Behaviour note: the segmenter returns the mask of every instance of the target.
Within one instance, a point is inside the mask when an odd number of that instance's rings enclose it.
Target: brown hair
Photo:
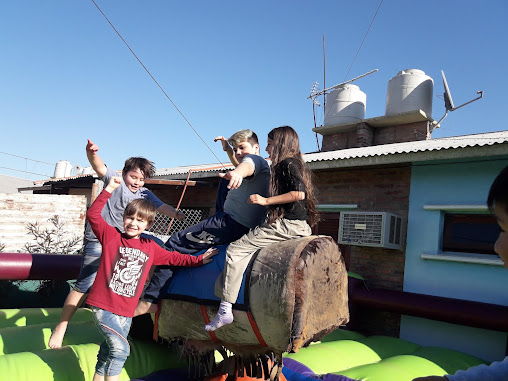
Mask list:
[[[308,222],[311,227],[318,221],[318,214],[316,208],[317,201],[315,196],[315,192],[312,180],[313,174],[308,168],[304,161],[301,153],[298,134],[291,126],[282,126],[272,129],[268,134],[268,138],[274,141],[270,157],[272,170],[271,172],[270,189],[270,195],[273,196],[280,194],[281,183],[285,180],[276,176],[278,164],[285,159],[292,158],[298,162],[301,169],[301,175],[305,188],[305,200],[308,216]],[[269,221],[272,222],[283,215],[281,208],[270,209]]]
[[[154,222],[156,214],[156,209],[154,205],[149,201],[143,198],[139,198],[131,201],[126,207],[124,211],[124,217],[139,217],[147,221],[149,226]]]
[[[155,176],[155,167],[153,162],[145,158],[141,157],[129,157],[125,162],[124,167],[122,171],[122,175],[126,175],[128,171],[134,170],[134,171],[139,169],[143,174],[145,178],[149,178]]]

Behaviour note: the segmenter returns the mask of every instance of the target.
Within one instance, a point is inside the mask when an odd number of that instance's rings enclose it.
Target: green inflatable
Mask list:
[[[358,333],[339,329],[326,336],[319,342],[297,352],[284,356],[291,361],[284,361],[284,366],[289,368],[285,375],[288,381],[298,380],[303,381],[301,377],[295,377],[291,370],[293,366],[292,360],[304,365],[316,375],[332,374],[344,376],[354,380],[383,381],[411,381],[415,378],[430,375],[436,375],[453,374],[458,370],[485,363],[479,358],[460,352],[448,349],[435,347],[423,347],[417,344],[400,339],[384,336],[375,336],[365,337]]]
[[[443,348],[425,347],[393,337],[379,336],[366,337],[358,333],[339,329],[326,336],[320,341],[298,351],[284,356],[284,364],[283,373],[288,381],[315,381],[315,376],[332,375],[343,376],[353,380],[384,381],[410,381],[414,378],[429,375],[453,374],[458,370],[484,363],[481,359],[459,352]],[[43,381],[47,380],[62,381],[92,381],[99,345],[102,341],[102,337],[95,326],[91,311],[87,309],[79,309],[70,323],[61,349],[48,349],[47,344],[52,331],[59,319],[61,309],[35,309],[0,310],[0,379],[14,381]],[[165,369],[188,368],[177,348],[164,346],[153,342],[131,340],[131,353],[121,374],[121,381],[141,378],[159,370]],[[304,374],[295,364],[304,365],[308,371]]]
[[[77,311],[68,327],[62,349],[49,349],[47,344],[52,331],[58,322],[61,309],[36,309],[0,310],[0,374],[2,380],[23,381],[43,381],[47,380],[62,381],[88,381],[93,379],[99,344],[104,340],[93,322],[92,313],[89,309],[81,309]],[[163,369],[182,368],[187,365],[180,359],[180,355],[176,349],[151,342],[131,340],[131,352],[121,374],[120,380],[129,380],[145,376],[151,373]]]

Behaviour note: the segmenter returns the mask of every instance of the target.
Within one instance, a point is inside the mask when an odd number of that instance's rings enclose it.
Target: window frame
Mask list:
[[[443,228],[441,234],[441,248],[443,252],[455,252],[476,254],[485,255],[497,255],[494,250],[494,244],[500,230],[495,217],[491,214],[468,213],[461,212],[459,213],[444,213],[443,220]],[[493,242],[477,243],[466,243],[456,240],[454,236],[454,226],[459,224],[482,225],[494,225],[496,230],[496,237]]]

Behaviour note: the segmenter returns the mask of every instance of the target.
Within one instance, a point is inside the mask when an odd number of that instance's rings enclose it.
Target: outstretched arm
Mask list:
[[[241,162],[234,170],[224,173],[219,173],[219,176],[228,180],[230,180],[228,186],[229,189],[237,189],[242,183],[244,178],[250,176],[254,174],[254,168],[251,164],[246,162]]]
[[[97,153],[99,149],[97,145],[88,139],[88,142],[86,146],[86,152],[88,160],[92,167],[99,177],[103,178],[107,171],[107,167]]]
[[[229,158],[232,164],[236,167],[240,164],[238,160],[237,160],[235,156],[232,148],[229,144],[227,140],[224,136],[219,136],[214,139],[214,142],[221,141],[222,145],[224,151],[227,152]]]
[[[173,218],[177,219],[181,221],[185,219],[185,214],[182,212],[169,205],[164,203],[158,208],[157,209],[158,212],[167,216]]]

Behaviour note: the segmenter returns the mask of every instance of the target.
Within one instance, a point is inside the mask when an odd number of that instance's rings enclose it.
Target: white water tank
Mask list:
[[[60,178],[69,177],[71,173],[72,167],[71,163],[65,160],[61,160],[56,163],[53,179],[54,178]]]
[[[422,70],[414,69],[407,69],[400,72],[394,77],[389,80],[387,92],[386,107],[386,115],[392,115],[417,110],[423,110],[428,117],[431,117],[432,113],[433,83],[433,79],[425,74]]]
[[[326,97],[325,114],[323,126],[328,126],[352,122],[358,122],[365,118],[366,104],[366,94],[360,90],[358,86],[350,84],[344,84],[330,92]]]
[[[88,166],[84,168],[82,174],[85,175],[92,174],[93,170],[94,169],[90,166]]]

